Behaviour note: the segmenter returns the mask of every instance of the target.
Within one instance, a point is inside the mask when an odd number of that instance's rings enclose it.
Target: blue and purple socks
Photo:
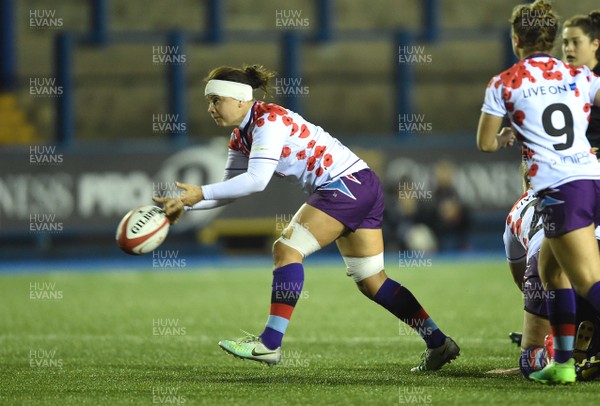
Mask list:
[[[385,308],[417,332],[425,341],[428,348],[436,348],[444,344],[446,337],[443,333],[409,290],[388,277],[375,296],[374,301]]]
[[[571,357],[574,343],[574,339],[576,328],[576,313],[575,294],[573,289],[556,289],[552,290],[548,290],[548,294],[546,298],[547,310],[553,336],[554,354],[554,360],[558,363],[563,363],[568,361]]]
[[[281,343],[293,311],[302,291],[304,279],[304,273],[302,263],[292,263],[273,270],[272,294],[271,299],[270,314],[264,330],[260,336],[262,342],[268,349],[275,349],[281,346]]]

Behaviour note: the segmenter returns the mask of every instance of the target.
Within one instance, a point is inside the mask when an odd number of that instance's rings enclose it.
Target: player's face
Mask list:
[[[240,108],[240,102],[232,98],[214,95],[208,95],[207,97],[209,105],[208,108],[208,112],[218,126],[223,127],[238,126],[242,121],[245,114]]]
[[[591,70],[597,62],[595,58],[595,54],[600,44],[600,40],[597,39],[592,41],[579,27],[568,27],[563,30],[563,38],[562,45],[563,57],[566,62],[575,66],[587,65]]]

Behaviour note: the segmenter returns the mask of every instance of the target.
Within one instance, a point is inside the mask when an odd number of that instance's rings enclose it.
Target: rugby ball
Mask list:
[[[162,208],[151,205],[147,205],[134,209],[127,213],[119,223],[116,234],[116,241],[118,246],[125,252],[132,255],[138,255],[150,252],[158,247],[165,239],[168,233],[170,225],[165,213]]]

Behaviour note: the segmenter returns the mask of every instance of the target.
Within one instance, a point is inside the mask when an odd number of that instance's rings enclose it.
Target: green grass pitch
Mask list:
[[[308,261],[304,290],[284,339],[284,358],[281,364],[271,368],[258,363],[236,359],[217,347],[218,339],[240,337],[240,328],[260,334],[268,313],[271,277],[270,269],[186,269],[143,272],[120,270],[94,273],[58,272],[34,274],[4,274],[0,278],[0,404],[206,404],[210,405],[325,404],[353,405],[358,404],[544,404],[562,401],[571,404],[589,404],[597,397],[598,382],[579,383],[574,387],[546,387],[525,381],[520,375],[486,375],[488,369],[517,367],[519,351],[507,338],[509,331],[520,331],[522,316],[520,296],[503,261],[445,262],[434,259],[426,266],[410,269],[390,266],[387,274],[409,287],[441,328],[461,345],[462,356],[438,372],[414,375],[409,369],[417,364],[425,345],[387,312],[361,295],[344,273],[343,264],[323,265],[316,261]]]

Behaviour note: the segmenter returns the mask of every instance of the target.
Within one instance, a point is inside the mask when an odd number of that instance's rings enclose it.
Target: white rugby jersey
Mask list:
[[[539,251],[544,234],[541,216],[536,213],[535,208],[538,202],[535,192],[529,188],[519,199],[513,206],[507,218],[503,238],[507,260],[512,263],[521,261],[529,258]]]
[[[368,168],[367,164],[341,143],[320,127],[309,122],[296,113],[277,105],[257,101],[248,112],[240,126],[232,131],[229,146],[229,156],[225,171],[225,180],[221,182],[202,186],[203,197],[208,201],[233,199],[263,190],[274,174],[281,177],[287,177],[298,182],[305,192],[311,193],[318,187],[331,180]],[[216,207],[216,203],[200,202],[193,209]]]
[[[530,189],[522,195],[513,206],[507,218],[503,238],[507,260],[512,263],[519,262],[525,259],[529,260],[534,255],[539,251],[544,236],[544,232],[542,218],[536,211],[538,200],[534,191]],[[600,225],[595,229],[596,238],[600,241]]]
[[[501,117],[508,114],[517,138],[520,142],[523,156],[527,163],[530,180],[534,190],[538,191],[579,179],[600,179],[600,166],[585,135],[590,118],[590,111],[596,94],[600,89],[600,79],[585,66],[575,67],[564,63],[547,55],[539,54],[526,58],[495,77],[488,84],[482,111],[488,114]]]

